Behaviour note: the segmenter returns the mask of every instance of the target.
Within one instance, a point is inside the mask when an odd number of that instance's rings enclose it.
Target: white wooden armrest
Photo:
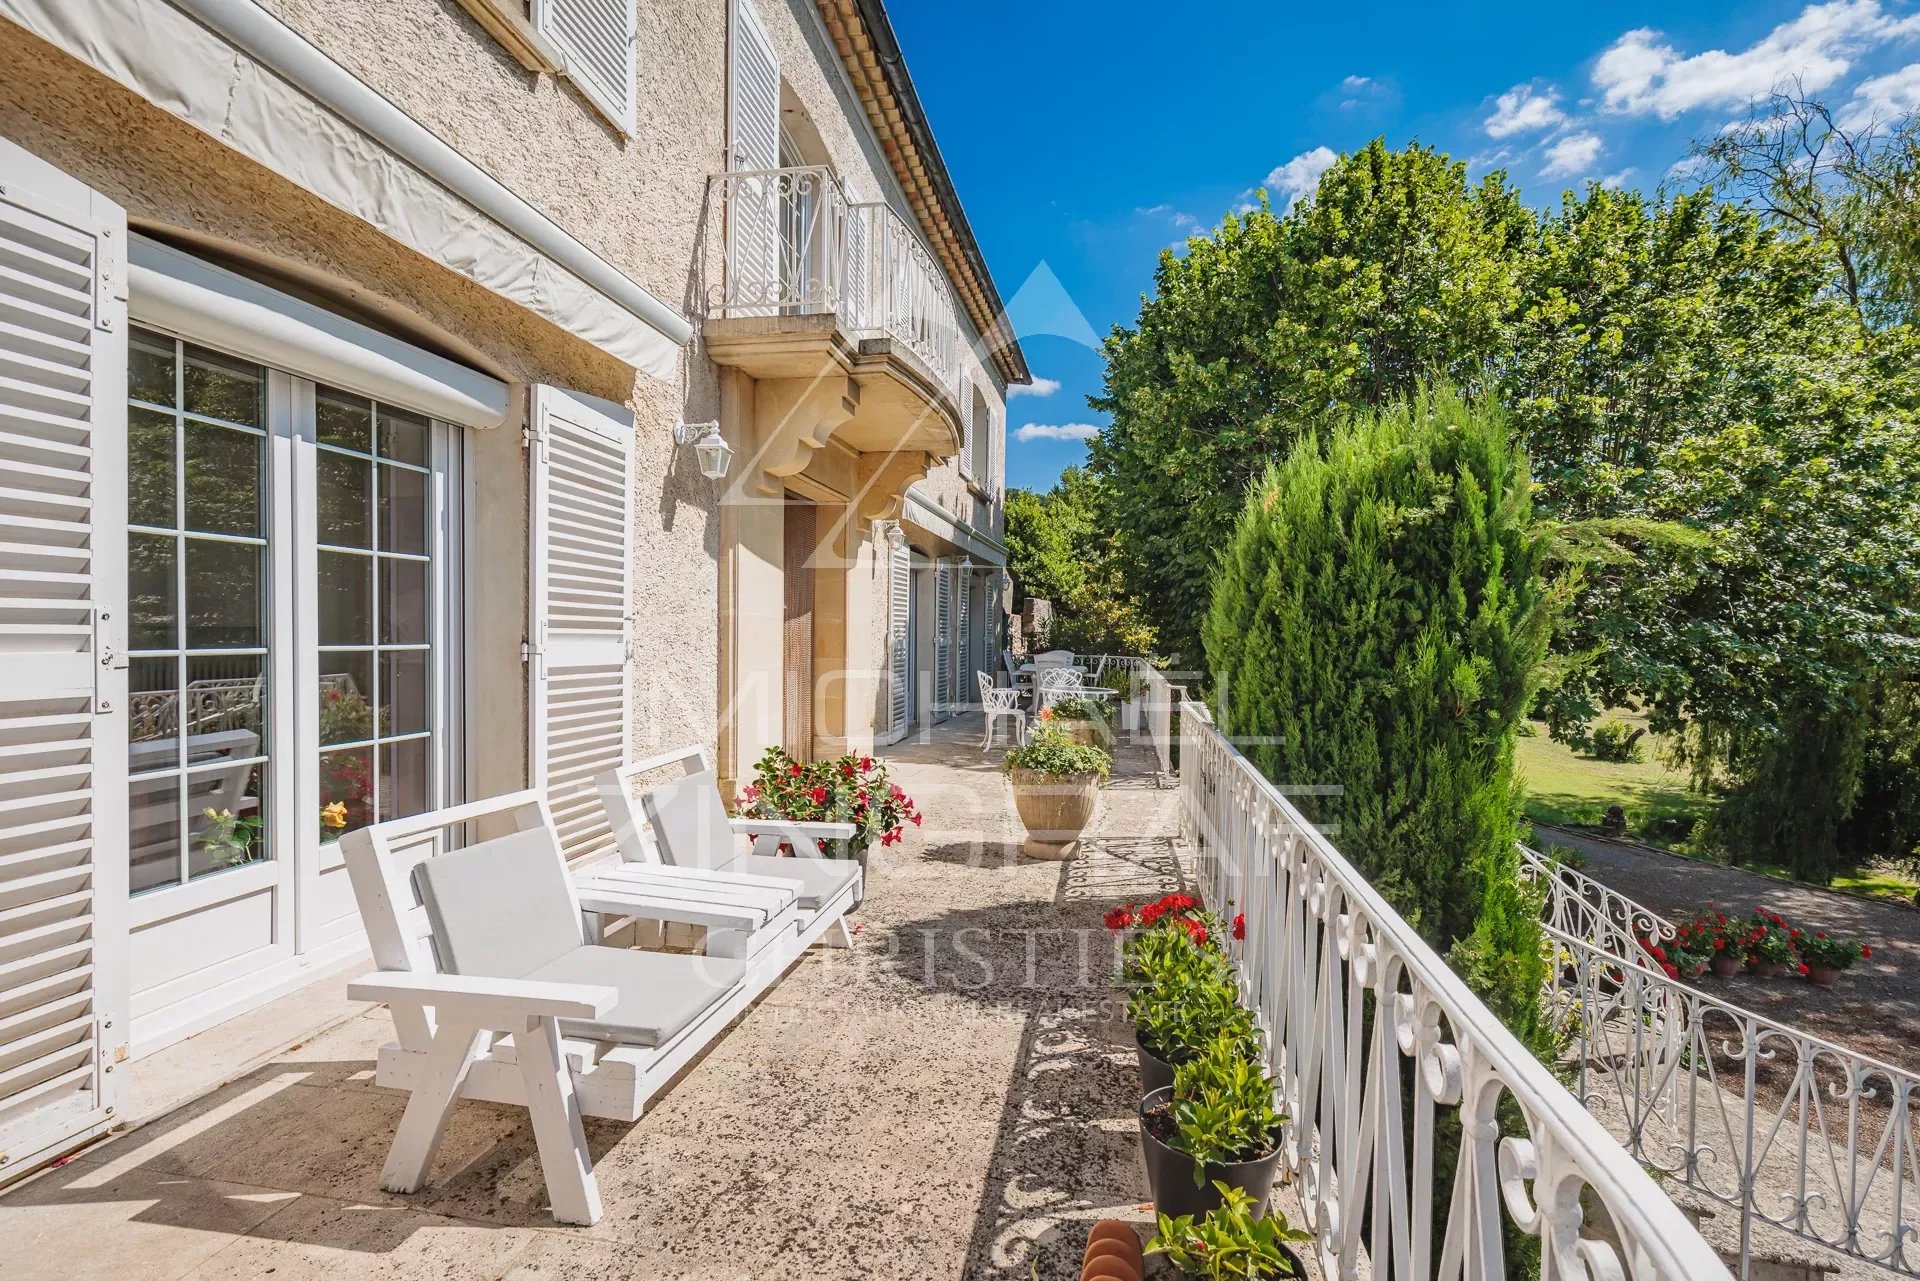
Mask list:
[[[824,840],[851,839],[857,832],[856,826],[849,822],[809,822],[747,817],[731,819],[734,831],[750,835],[767,835],[796,836],[808,840]]]
[[[770,913],[743,907],[731,907],[712,901],[693,898],[676,898],[665,893],[649,894],[642,885],[608,885],[603,878],[576,885],[577,896],[582,910],[607,916],[726,929],[755,930],[765,923]]]
[[[789,896],[797,891],[799,881],[732,871],[701,868],[683,869],[664,864],[623,863],[576,877],[577,884],[593,879],[611,879],[624,882],[631,881],[637,885],[678,883],[690,889],[705,891],[716,889],[785,891]]]
[[[396,1005],[429,1006],[448,1016],[494,1031],[517,1031],[528,1017],[597,1018],[609,1012],[617,1002],[617,990],[605,986],[477,976],[379,970],[352,981],[348,989],[348,998]]]

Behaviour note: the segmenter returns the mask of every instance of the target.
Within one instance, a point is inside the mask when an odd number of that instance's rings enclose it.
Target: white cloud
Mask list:
[[[1541,172],[1544,177],[1567,177],[1586,173],[1599,158],[1605,146],[1599,136],[1591,133],[1574,133],[1558,139],[1544,149]]]
[[[1712,50],[1685,56],[1650,27],[1626,32],[1598,58],[1591,76],[1609,111],[1633,114],[1654,114],[1667,121],[1695,108],[1740,106],[1795,79],[1807,93],[1817,93],[1846,76],[1856,55],[1876,45],[1920,32],[1920,15],[1901,18],[1885,12],[1878,0],[1832,0],[1807,6],[1798,17],[1777,26],[1758,42],[1741,51]]]
[[[1629,166],[1621,170],[1603,177],[1599,180],[1603,187],[1618,189],[1624,189],[1627,183],[1637,171],[1634,167]]]
[[[1348,75],[1341,81],[1341,88],[1348,93],[1356,93],[1367,89],[1375,83],[1371,77],[1359,75]]]
[[[1300,197],[1313,191],[1321,174],[1338,160],[1338,155],[1328,147],[1322,145],[1300,154],[1271,171],[1265,179],[1265,185],[1272,193],[1285,198],[1280,202],[1282,208],[1288,207]]]
[[[1059,391],[1062,384],[1057,380],[1034,376],[1030,384],[1011,384],[1007,390],[1007,398],[1028,397],[1048,397]]]
[[[1017,441],[1025,443],[1037,440],[1056,440],[1085,441],[1099,434],[1102,429],[1097,425],[1081,423],[1060,424],[1028,424],[1017,428],[1014,434]]]
[[[1494,112],[1483,121],[1486,134],[1497,139],[1556,127],[1564,123],[1567,117],[1560,107],[1558,90],[1550,88],[1537,91],[1531,84],[1520,84],[1497,97]]]
[[[1841,124],[1848,129],[1862,129],[1877,123],[1883,124],[1920,107],[1920,63],[1914,63],[1893,72],[1865,80],[1856,86],[1850,100],[1841,114]]]

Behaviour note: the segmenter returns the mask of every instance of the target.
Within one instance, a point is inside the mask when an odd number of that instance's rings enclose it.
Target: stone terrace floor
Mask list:
[[[550,1217],[525,1111],[466,1102],[457,1111],[426,1190],[408,1197],[381,1192],[377,1178],[405,1098],[371,1084],[373,1055],[390,1030],[384,1009],[357,1015],[211,1093],[98,1146],[0,1196],[0,1272],[8,1281],[209,1278],[649,1278],[1075,1278],[1090,1223],[1108,1216],[1147,1222],[1134,1112],[1137,1090],[1132,1044],[1107,981],[1114,955],[1101,912],[1181,885],[1174,790],[1155,786],[1147,750],[1124,746],[1082,859],[1067,863],[1025,861],[999,751],[978,750],[979,719],[967,717],[884,753],[929,819],[904,845],[876,854],[852,952],[814,951],[632,1124],[587,1123],[606,1215],[593,1229],[561,1228]]]

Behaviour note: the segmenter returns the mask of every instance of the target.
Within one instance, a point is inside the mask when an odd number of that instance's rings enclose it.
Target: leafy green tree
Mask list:
[[[1049,643],[1081,652],[1150,655],[1155,652],[1155,633],[1136,602],[1126,592],[1113,537],[1102,515],[1098,481],[1079,468],[1066,468],[1053,489],[1043,494],[1015,489],[1007,492],[1006,535],[1010,568],[1020,597],[1050,600],[1056,611]]]
[[[1533,522],[1527,469],[1503,414],[1448,390],[1360,412],[1322,441],[1302,438],[1251,492],[1221,563],[1203,635],[1218,719],[1227,733],[1252,736],[1245,752],[1268,777],[1283,785],[1333,786],[1333,794],[1300,797],[1311,820],[1333,826],[1339,847],[1408,921],[1441,950],[1520,1036],[1543,1049],[1547,1039],[1537,1001],[1545,976],[1535,907],[1519,884],[1514,749],[1518,725],[1534,693],[1560,597],[1543,578],[1549,536]]]
[[[1430,374],[1477,387],[1488,352],[1509,346],[1522,251],[1533,234],[1531,217],[1499,175],[1470,184],[1464,166],[1427,147],[1393,151],[1378,140],[1325,173],[1317,196],[1282,217],[1264,207],[1226,219],[1214,237],[1193,239],[1185,256],[1163,253],[1135,328],[1117,328],[1106,344],[1106,392],[1092,402],[1113,421],[1090,445],[1090,467],[1105,483],[1106,515],[1127,548],[1127,581],[1161,631],[1167,652],[1197,656],[1210,576],[1251,482],[1295,441],[1343,408],[1408,393]]]

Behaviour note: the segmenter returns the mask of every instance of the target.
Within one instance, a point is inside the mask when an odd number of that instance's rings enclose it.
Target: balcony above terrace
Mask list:
[[[703,335],[709,356],[719,364],[740,369],[755,378],[755,453],[770,476],[792,475],[830,438],[862,454],[951,456],[961,448],[963,403],[958,312],[938,262],[907,223],[885,204],[853,204],[831,170],[819,166],[718,174],[712,184],[726,225],[723,269],[712,291]]]

